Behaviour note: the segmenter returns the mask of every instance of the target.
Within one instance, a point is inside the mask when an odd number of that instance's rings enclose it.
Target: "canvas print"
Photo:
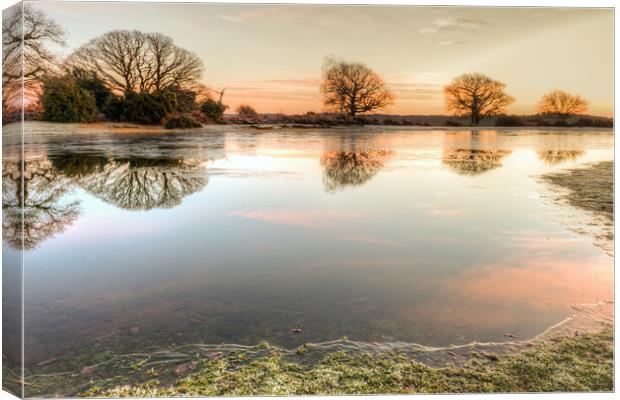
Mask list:
[[[452,393],[613,392],[614,229],[613,186],[613,22],[613,8],[372,6],[274,4],[23,1],[5,9],[2,15],[2,356],[2,389],[19,397],[137,397]]]

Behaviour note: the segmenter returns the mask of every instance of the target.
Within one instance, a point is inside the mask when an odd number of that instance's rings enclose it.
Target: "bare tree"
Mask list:
[[[91,40],[73,53],[67,60],[69,66],[94,71],[112,90],[123,93],[132,91],[143,92],[151,92],[172,87],[184,88],[196,85],[203,72],[203,65],[201,60],[193,53],[178,47],[174,44],[171,38],[160,33],[144,33],[139,31],[115,30],[104,34]]]
[[[572,114],[579,114],[587,112],[588,102],[579,95],[572,95],[560,90],[553,90],[544,95],[538,105],[538,113],[551,113],[560,115],[562,117],[566,117]]]
[[[3,110],[21,97],[22,74],[23,74],[24,96],[33,96],[39,93],[43,77],[53,69],[56,59],[55,55],[47,48],[48,44],[53,43],[60,45],[65,45],[65,33],[55,21],[46,16],[44,12],[37,10],[29,5],[17,6],[3,11],[3,25],[2,29],[3,51],[2,59],[3,77]]]
[[[471,119],[471,124],[478,124],[483,118],[504,112],[505,107],[513,102],[514,98],[504,92],[506,84],[494,80],[482,74],[475,73],[473,74],[465,74],[453,79],[452,83],[444,87],[444,91],[445,99],[448,110],[456,115],[461,116],[469,115]]]
[[[329,108],[353,117],[360,113],[364,113],[387,107],[393,103],[394,96],[382,79],[369,67],[361,63],[349,62],[329,57],[325,62],[323,68],[323,77],[324,81],[321,86],[321,91],[324,97],[324,104]]]

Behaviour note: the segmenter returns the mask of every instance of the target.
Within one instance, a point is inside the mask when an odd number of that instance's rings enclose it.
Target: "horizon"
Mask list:
[[[609,8],[520,8],[389,6],[186,4],[162,3],[50,2],[28,2],[55,20],[66,32],[67,47],[53,47],[62,57],[99,35],[115,29],[134,29],[146,32],[160,32],[172,38],[177,45],[195,53],[205,64],[204,84],[216,90],[226,89],[224,100],[232,113],[239,104],[249,104],[260,113],[300,114],[325,111],[319,89],[323,59],[330,55],[367,64],[382,77],[395,94],[395,104],[376,113],[398,115],[447,115],[443,95],[443,86],[462,73],[479,72],[505,83],[507,92],[517,100],[507,108],[507,114],[534,114],[538,102],[544,93],[557,89],[581,95],[590,102],[587,114],[611,117],[613,112],[613,10]]]

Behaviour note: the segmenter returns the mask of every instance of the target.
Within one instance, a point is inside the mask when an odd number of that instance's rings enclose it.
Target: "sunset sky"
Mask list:
[[[324,110],[319,88],[323,58],[330,55],[365,63],[375,69],[395,92],[395,104],[385,111],[396,114],[445,114],[442,89],[453,77],[468,72],[480,72],[507,83],[507,92],[517,99],[508,112],[533,113],[540,96],[551,89],[561,89],[582,95],[590,101],[590,113],[611,116],[613,108],[613,11],[608,9],[492,8],[373,6],[230,5],[142,3],[65,3],[52,1],[33,4],[56,20],[67,31],[67,47],[56,49],[59,53],[67,54],[90,39],[113,29],[135,29],[147,32],[160,32],[172,37],[176,44],[196,53],[205,63],[204,83],[216,89],[227,88],[224,101],[233,109],[240,103],[250,104],[260,112],[301,113]]]

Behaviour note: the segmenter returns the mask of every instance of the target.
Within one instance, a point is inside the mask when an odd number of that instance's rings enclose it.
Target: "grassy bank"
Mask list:
[[[98,383],[80,395],[88,396],[131,397],[174,396],[269,395],[405,393],[527,392],[572,391],[613,391],[613,340],[611,326],[598,333],[560,337],[548,342],[537,344],[529,350],[517,354],[501,356],[480,352],[473,352],[471,360],[461,367],[432,368],[413,361],[395,351],[372,355],[368,353],[353,353],[340,351],[327,354],[311,367],[304,367],[302,363],[286,361],[276,348],[266,355],[247,363],[238,355],[216,359],[198,359],[187,365],[190,374],[170,384],[162,384],[156,377],[144,383],[110,388]]]
[[[614,229],[613,222],[614,212],[613,195],[613,161],[605,161],[588,165],[583,168],[573,169],[551,174],[543,175],[541,179],[565,190],[564,194],[559,196],[558,200],[566,203],[576,208],[589,212],[593,217],[591,225],[600,228],[594,233],[598,244],[605,249],[613,250]]]

